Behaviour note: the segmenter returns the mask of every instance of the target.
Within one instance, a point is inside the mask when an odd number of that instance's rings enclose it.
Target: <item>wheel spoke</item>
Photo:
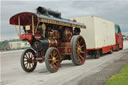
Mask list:
[[[84,45],[80,46],[81,49],[86,46]]]
[[[56,60],[57,63],[59,60]]]
[[[32,57],[32,60],[34,60],[34,57]]]
[[[31,63],[31,69],[33,67],[33,63]]]
[[[58,53],[56,52],[55,52],[55,56],[56,58]]]
[[[53,65],[53,68],[56,68],[55,62]]]
[[[54,51],[53,49],[53,55],[55,58],[56,53],[55,49]]]
[[[52,51],[50,55],[52,58],[53,54]]]
[[[29,51],[28,53],[27,53],[29,58],[31,58],[30,53]]]
[[[24,64],[27,64],[27,62],[24,62]]]
[[[81,60],[82,59],[78,58],[78,62],[81,62]]]
[[[28,62],[24,62],[25,68],[27,66]]]
[[[83,58],[80,54],[79,56],[83,61]]]
[[[24,58],[24,61],[28,60],[26,59],[28,58]]]
[[[29,62],[29,69],[31,69],[31,64]]]
[[[50,61],[52,61],[52,59],[47,59]]]
[[[52,59],[52,54],[50,54],[49,57],[49,59]]]
[[[56,68],[56,65],[53,63],[50,65],[52,69]]]
[[[55,62],[51,62],[52,66],[54,63]]]
[[[86,53],[84,51],[80,51],[80,53]]]
[[[80,39],[80,44],[82,41],[82,39]]]
[[[50,67],[53,68],[53,65],[51,64],[50,63]]]
[[[29,69],[29,62],[26,66],[27,69]]]
[[[53,50],[52,53],[53,57],[55,55],[55,51],[57,50]]]
[[[80,45],[79,39],[78,41],[77,39],[77,43]]]
[[[28,68],[28,62],[26,65],[25,63],[25,67]]]
[[[79,42],[77,42],[76,45],[77,48],[79,46]]]
[[[32,53],[29,53],[31,59],[33,57]]]
[[[54,63],[55,66],[57,66],[57,63]]]
[[[31,53],[32,52],[27,53],[29,54],[29,58],[32,58]]]
[[[27,58],[26,54],[25,56],[24,54],[24,58]]]
[[[27,60],[24,60],[24,62],[27,62]]]
[[[28,52],[27,54],[26,52],[26,57],[29,58]]]
[[[59,55],[58,54],[55,56],[57,61],[59,59]]]

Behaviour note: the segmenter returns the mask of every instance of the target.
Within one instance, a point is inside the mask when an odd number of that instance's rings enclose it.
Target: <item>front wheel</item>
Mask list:
[[[32,49],[29,49],[25,50],[21,57],[21,61],[20,59],[21,63],[21,66],[25,72],[30,72],[34,71],[34,70],[36,67],[37,63],[35,59],[35,53]]]
[[[47,68],[49,72],[54,73],[55,72],[59,69],[60,63],[60,55],[58,49],[54,47],[50,47],[46,52],[45,57],[45,63]]]
[[[84,64],[84,63],[86,59],[86,45],[84,40],[82,36],[78,35],[74,36],[73,36],[71,41],[72,51],[72,56],[71,54],[72,61],[74,65],[80,65]]]
[[[101,55],[101,50],[95,50],[93,55],[95,59],[98,59]]]
[[[116,47],[116,51],[119,51],[119,45],[117,43]]]

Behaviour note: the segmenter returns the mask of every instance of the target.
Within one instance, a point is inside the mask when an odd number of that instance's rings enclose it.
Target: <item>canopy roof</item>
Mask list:
[[[85,28],[87,27],[83,24],[76,22],[74,22],[70,20],[61,18],[62,19],[53,17],[42,15],[36,14],[28,12],[21,12],[23,13],[19,13],[15,15],[10,18],[10,24],[15,25],[19,25],[19,22],[17,21],[20,21],[20,25],[24,26],[27,25],[32,25],[32,17],[33,15],[34,24],[37,24],[37,22],[42,22],[51,24],[55,24],[64,26],[73,27],[81,28]]]
[[[32,15],[34,18],[34,23],[37,23],[37,17],[34,13],[26,12],[21,12],[23,13],[19,13],[15,15],[10,18],[10,24],[15,25],[19,25],[18,20],[19,18],[20,24],[21,25],[23,26],[28,25],[32,25]]]

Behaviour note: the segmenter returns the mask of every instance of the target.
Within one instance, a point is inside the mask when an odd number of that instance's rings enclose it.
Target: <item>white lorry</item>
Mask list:
[[[111,54],[112,50],[114,50],[116,48],[116,44],[115,31],[115,24],[111,21],[103,19],[99,17],[93,16],[82,16],[78,17],[71,18],[75,20],[76,20],[76,21],[86,25],[86,29],[81,29],[81,33],[80,33],[84,38],[86,42],[87,50],[88,54],[94,56],[96,58],[97,58],[102,54],[110,52]]]

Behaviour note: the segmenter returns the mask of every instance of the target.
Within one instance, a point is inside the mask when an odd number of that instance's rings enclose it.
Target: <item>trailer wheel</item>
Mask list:
[[[119,45],[117,43],[116,47],[116,51],[119,51]]]
[[[60,55],[58,49],[54,47],[49,48],[46,52],[45,57],[45,63],[47,68],[49,72],[53,73],[57,71],[60,65]]]
[[[95,50],[93,55],[95,59],[98,59],[101,55],[101,54],[100,50],[96,50],[96,52]]]
[[[86,59],[86,45],[84,40],[82,36],[78,35],[74,36],[73,35],[71,42],[72,49],[72,53],[71,58],[74,65],[79,65],[84,64],[84,63]]]
[[[24,51],[22,55],[20,60],[21,62],[21,66],[25,72],[30,72],[34,71],[34,70],[36,67],[37,63],[35,59],[35,53],[32,49],[28,49]]]

